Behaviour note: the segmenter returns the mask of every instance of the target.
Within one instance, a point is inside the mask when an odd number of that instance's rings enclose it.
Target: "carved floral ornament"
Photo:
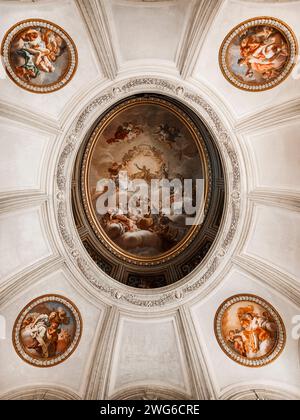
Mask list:
[[[89,103],[72,125],[68,132],[59,157],[56,176],[55,210],[59,230],[66,250],[72,261],[86,279],[105,296],[126,304],[132,304],[139,307],[160,307],[182,299],[196,291],[209,280],[216,272],[221,263],[231,250],[231,246],[237,230],[240,217],[240,199],[241,195],[240,174],[240,165],[237,153],[229,134],[218,115],[203,97],[183,87],[163,79],[147,77],[131,79],[108,90]],[[159,93],[176,98],[192,108],[203,120],[216,139],[227,175],[226,184],[228,198],[224,220],[217,240],[204,264],[181,282],[163,289],[144,292],[130,288],[117,283],[103,272],[99,276],[99,270],[89,257],[78,236],[73,220],[69,197],[71,189],[70,183],[72,167],[78,150],[85,135],[91,126],[94,115],[95,119],[116,102],[131,95],[146,92]]]

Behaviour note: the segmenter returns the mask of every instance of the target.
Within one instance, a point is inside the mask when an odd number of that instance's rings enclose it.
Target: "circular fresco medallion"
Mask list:
[[[13,329],[13,342],[15,349],[18,354],[25,362],[38,367],[50,367],[59,364],[68,358],[75,350],[79,342],[82,331],[82,322],[80,314],[75,305],[66,298],[56,295],[45,295],[34,300],[27,305],[18,316]]]
[[[261,367],[274,361],[281,353],[285,347],[286,337],[285,328],[281,317],[273,307],[263,299],[256,296],[247,294],[234,296],[225,301],[221,306],[218,311],[215,318],[215,333],[220,346],[225,353],[233,360],[242,365],[249,367]]]
[[[243,22],[232,30],[226,38],[221,46],[219,59],[222,72],[228,81],[240,89],[251,91],[261,91],[270,89],[278,85],[287,78],[292,71],[295,64],[298,51],[297,39],[292,30],[283,22],[277,19],[268,17],[259,17]]]
[[[5,36],[2,45],[1,52],[3,57],[6,70],[10,78],[19,86],[33,93],[50,93],[58,90],[64,87],[72,78],[76,71],[78,60],[76,46],[68,34],[58,26],[50,22],[40,19],[30,19],[18,23],[9,30]]]
[[[202,209],[195,193],[197,187],[202,188],[201,201],[203,207],[202,218],[206,212],[209,199],[211,170],[206,148],[201,135],[192,121],[183,111],[169,101],[152,97],[126,100],[103,117],[92,134],[85,149],[82,166],[82,195],[86,214],[93,229],[99,240],[114,254],[138,264],[154,264],[174,257],[189,245],[201,227],[200,219],[194,224],[197,205]],[[112,187],[110,196],[112,204],[108,204],[107,189]],[[190,184],[190,196],[187,192]]]

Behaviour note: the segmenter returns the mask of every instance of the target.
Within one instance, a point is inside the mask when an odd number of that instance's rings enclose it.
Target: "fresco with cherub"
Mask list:
[[[7,72],[12,81],[22,88],[35,93],[50,93],[64,87],[73,77],[76,71],[78,62],[76,46],[70,36],[61,28],[55,24],[41,19],[32,19],[20,22],[13,26],[6,34],[2,42],[1,50],[3,57],[3,61]]]
[[[228,80],[237,87],[249,91],[259,91],[273,88],[285,80],[289,75],[294,67],[298,50],[298,45],[296,37],[291,28],[285,23],[274,18],[264,18],[254,18],[242,23],[231,31],[225,39],[220,50],[220,64],[223,73]]]
[[[254,302],[247,301],[237,303],[231,306],[224,314],[222,322],[222,333],[227,343],[234,352],[243,357],[251,359],[260,358],[269,354],[274,348],[276,346],[278,334],[276,322],[267,310],[260,305]]]
[[[128,192],[129,201],[136,200],[135,210],[125,212],[119,208],[110,208],[105,215],[99,211],[99,206],[104,190],[99,187],[101,180],[109,178],[117,185],[117,195],[121,187],[120,182],[120,175],[125,173],[130,181],[142,180],[149,185],[155,180],[159,181],[166,180],[170,181],[177,180],[182,182],[186,179],[203,179],[205,168],[204,162],[195,134],[183,117],[174,110],[158,103],[138,103],[125,107],[115,114],[97,135],[94,145],[90,154],[87,187],[93,212],[102,232],[118,248],[132,256],[151,258],[160,256],[181,244],[192,229],[186,222],[187,215],[184,210],[179,214],[174,212],[169,214],[164,213],[160,197],[157,203],[158,209],[154,209],[149,197],[141,196]],[[170,201],[171,205],[176,206],[175,191],[171,189]],[[194,198],[190,197],[192,207]],[[189,199],[185,196],[183,201]]]
[[[79,341],[81,333],[81,317],[75,305],[65,298],[55,295],[51,296],[46,295],[36,299],[24,308],[17,319],[13,331],[13,340],[15,348],[20,357],[29,363],[36,366],[45,367],[57,364],[69,357],[76,347]]]

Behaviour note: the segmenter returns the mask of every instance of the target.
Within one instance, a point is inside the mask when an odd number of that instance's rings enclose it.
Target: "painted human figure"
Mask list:
[[[247,312],[240,317],[240,320],[242,328],[243,329],[241,333],[247,354],[248,357],[260,357],[268,353],[271,349],[273,340],[272,341],[273,334],[275,330],[275,326],[273,322],[262,316],[257,315],[252,312]]]
[[[38,345],[38,347],[36,344],[30,347],[32,348],[41,347],[42,351],[43,357],[47,358],[48,356],[48,347],[46,343],[47,335],[47,331],[51,324],[50,323],[49,316],[46,314],[40,314],[31,325],[31,337],[37,341]]]
[[[241,66],[246,66],[247,68],[246,77],[253,77],[255,73],[260,74],[263,79],[268,80],[272,79],[278,76],[281,70],[284,66],[288,57],[288,48],[287,44],[281,35],[281,34],[275,31],[271,28],[265,27],[263,30],[255,34],[247,36],[242,40],[240,45],[241,59],[237,62]]]
[[[124,140],[131,141],[138,137],[143,131],[142,127],[135,125],[131,122],[126,122],[124,123],[118,127],[114,135],[112,138],[107,140],[107,143],[110,144],[117,143]]]
[[[246,351],[244,344],[243,339],[241,335],[236,333],[235,331],[231,330],[227,339],[228,343],[242,356],[245,357],[247,356]]]
[[[16,72],[19,77],[24,78],[29,81],[32,78],[36,78],[41,72],[52,73],[56,70],[53,64],[61,53],[62,49],[62,39],[50,30],[43,32],[37,29],[29,28],[20,34],[17,39],[14,46],[16,53],[24,63],[17,66],[16,68]]]
[[[26,323],[23,323],[23,327],[30,328],[30,334],[34,342],[27,347],[30,349],[41,349],[43,358],[48,358],[50,354],[56,354],[56,347],[59,340],[60,329],[60,325],[68,323],[68,319],[66,313],[62,308],[58,308],[57,310],[52,312],[48,315],[49,314],[40,314],[36,316],[34,321],[32,317],[28,318]]]

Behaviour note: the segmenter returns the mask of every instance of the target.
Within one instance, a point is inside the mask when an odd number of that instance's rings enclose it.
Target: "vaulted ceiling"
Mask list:
[[[137,0],[44,0],[30,1],[0,0],[0,40],[16,22],[31,18],[46,19],[64,28],[73,39],[78,49],[79,65],[73,80],[61,90],[47,95],[32,94],[18,87],[6,75],[2,66],[0,74],[0,313],[6,320],[6,339],[0,341],[0,398],[26,398],[99,399],[162,396],[170,398],[220,399],[269,398],[300,398],[300,372],[299,339],[292,334],[295,316],[300,315],[300,214],[300,135],[300,97],[298,69],[278,87],[265,92],[251,93],[237,89],[227,82],[219,69],[218,54],[221,43],[230,30],[244,20],[259,16],[271,16],[283,20],[300,36],[300,1],[192,0],[141,1]],[[202,270],[196,271],[187,280],[202,283],[188,293],[182,281],[175,288],[136,295],[128,289],[119,290],[119,284],[96,271],[97,285],[104,283],[105,287],[96,287],[75,264],[61,234],[56,216],[57,196],[57,170],[65,145],[70,143],[73,124],[80,120],[87,127],[106,106],[136,91],[151,91],[188,99],[185,93],[192,92],[201,97],[207,111],[212,110],[232,140],[240,166],[240,218],[230,249],[223,254],[221,262],[207,283],[201,282]],[[240,293],[255,294],[269,301],[282,316],[287,332],[287,343],[283,354],[270,365],[257,369],[240,366],[226,356],[219,347],[214,334],[214,316],[220,304],[229,297]],[[70,358],[60,365],[44,370],[25,364],[14,351],[11,334],[15,320],[22,308],[35,297],[55,292],[72,300],[82,314],[83,332],[78,348]],[[72,215],[67,213],[66,217],[72,225]],[[134,304],[140,298],[144,304]]]

